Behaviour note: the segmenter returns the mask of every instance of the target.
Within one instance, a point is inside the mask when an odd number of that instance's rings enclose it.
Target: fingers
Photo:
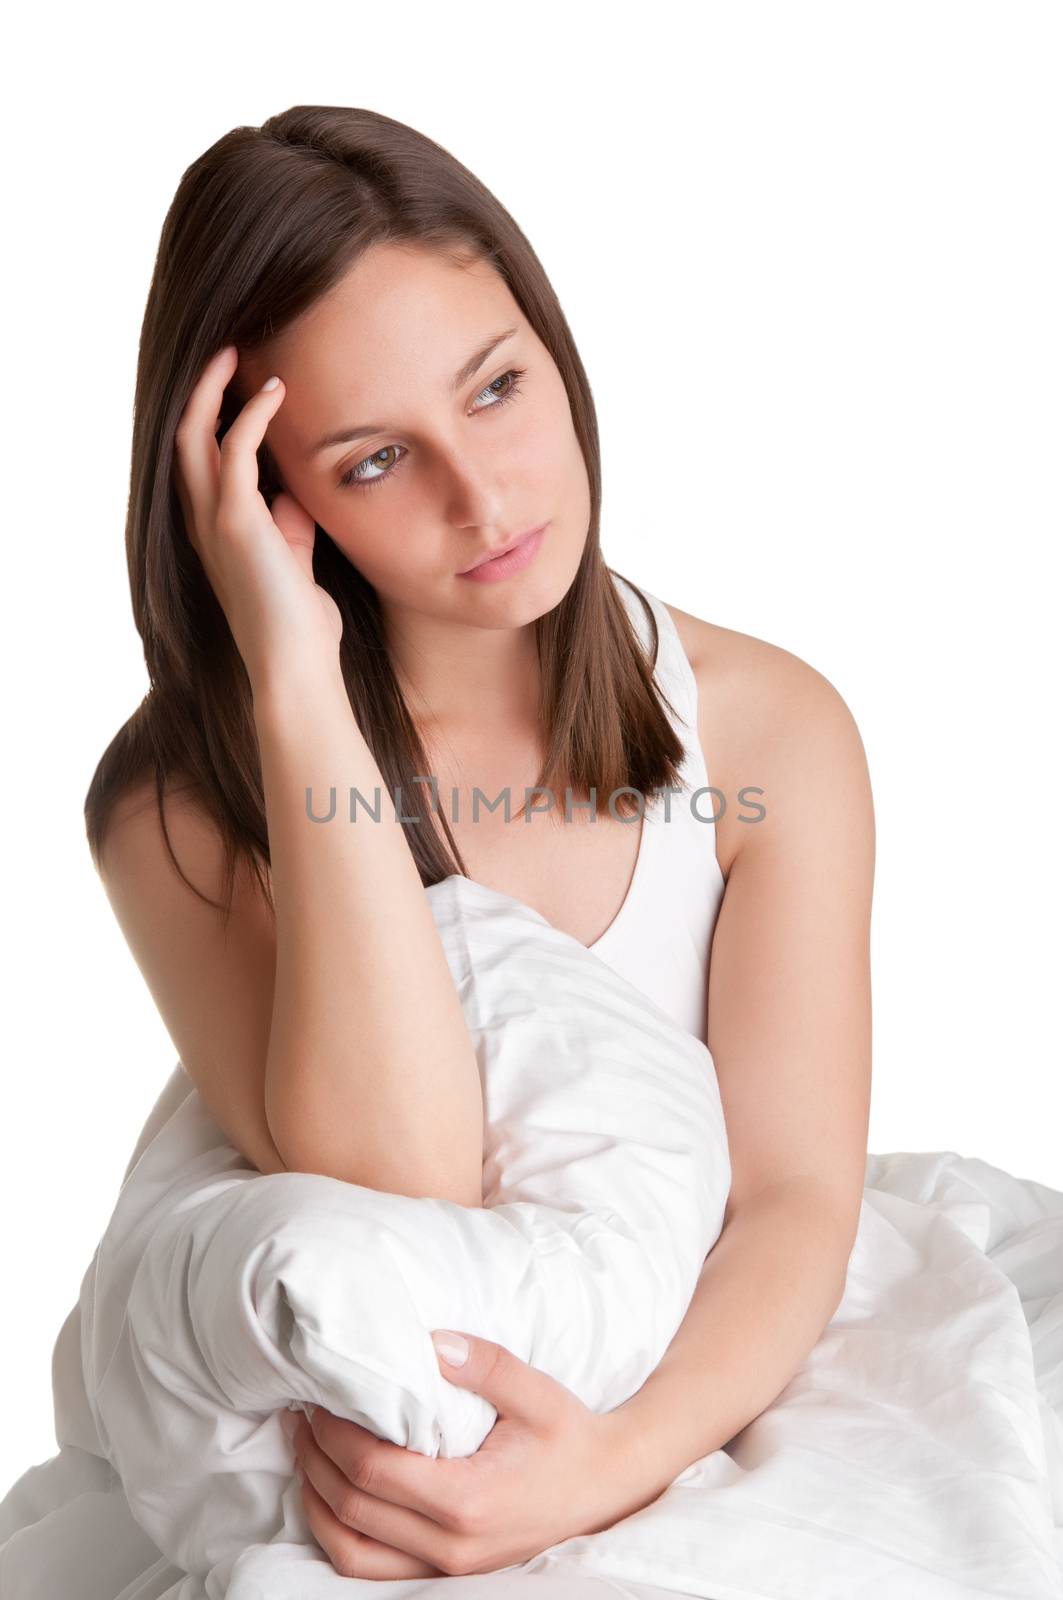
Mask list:
[[[438,1576],[445,1570],[413,1551],[443,1537],[442,1531],[414,1513],[386,1505],[354,1489],[337,1467],[311,1440],[300,1450],[300,1459],[305,1475],[302,1491],[304,1509],[313,1534],[341,1575],[374,1578]],[[394,1545],[386,1543],[388,1533],[397,1541]]]
[[[239,352],[231,345],[216,353],[204,368],[189,397],[175,432],[178,487],[190,539],[196,544],[206,530],[213,528],[224,499],[239,526],[240,507],[249,508],[258,489],[257,453],[271,419],[284,399],[285,389],[279,379],[273,390],[260,390],[246,402],[219,447],[216,437],[225,391],[236,370]]]
[[[268,425],[284,401],[286,390],[281,379],[271,378],[266,381],[275,385],[272,389],[260,388],[245,404],[223,439],[220,448],[215,446],[220,462],[220,478],[218,504],[218,516],[226,518],[233,515],[236,527],[240,525],[241,508],[249,508],[258,492],[259,471],[257,453],[263,442]]]
[[[238,355],[234,345],[217,352],[207,364],[192,390],[175,431],[175,449],[179,470],[179,487],[183,489],[182,502],[190,536],[195,542],[198,530],[212,523],[217,503],[219,482],[219,454],[216,438],[224,392],[235,371]]]
[[[460,1526],[462,1511],[471,1491],[469,1458],[430,1458],[372,1435],[358,1425],[317,1406],[311,1420],[301,1419],[297,1437],[300,1451],[304,1440],[340,1471],[348,1487],[360,1484],[376,1499],[420,1514],[440,1526],[454,1531]]]

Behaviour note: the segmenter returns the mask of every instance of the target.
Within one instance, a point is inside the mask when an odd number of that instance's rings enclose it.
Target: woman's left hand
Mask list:
[[[380,1579],[484,1573],[524,1562],[566,1538],[603,1529],[654,1500],[667,1484],[653,1482],[623,1428],[620,1411],[597,1414],[561,1383],[490,1341],[466,1334],[470,1350],[466,1364],[454,1368],[438,1354],[441,1373],[452,1383],[480,1394],[497,1409],[497,1420],[477,1451],[467,1457],[431,1458],[383,1439],[318,1405],[309,1424],[302,1414],[291,1440],[305,1477],[302,1488],[303,1507],[313,1534],[340,1576]]]

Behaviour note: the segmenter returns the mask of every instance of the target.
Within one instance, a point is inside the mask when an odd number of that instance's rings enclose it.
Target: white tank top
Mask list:
[[[711,941],[726,882],[717,861],[713,798],[698,732],[698,691],[695,676],[669,611],[657,597],[641,589],[656,618],[659,643],[654,678],[678,714],[673,716],[664,708],[684,746],[681,789],[666,791],[645,803],[639,851],[626,899],[610,926],[587,948],[647,995],[690,1032],[707,1042],[707,1004]],[[649,619],[636,590],[616,573],[612,576],[651,661],[653,642]]]

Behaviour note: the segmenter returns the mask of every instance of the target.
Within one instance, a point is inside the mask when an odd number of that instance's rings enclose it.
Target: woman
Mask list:
[[[85,802],[89,844],[114,911],[188,1072],[228,1138],[261,1172],[314,1171],[388,1191],[480,1205],[483,1110],[475,1058],[423,888],[456,870],[520,900],[627,973],[707,1039],[718,1071],[734,1171],[725,1225],[679,1332],[653,1376],[627,1404],[601,1417],[510,1352],[471,1336],[467,1361],[440,1369],[496,1406],[500,1420],[474,1457],[448,1461],[416,1455],[321,1410],[295,1433],[307,1520],[339,1573],[376,1579],[494,1570],[646,1506],[688,1465],[729,1440],[779,1395],[840,1304],[864,1183],[870,1078],[869,932],[875,829],[864,750],[848,707],[821,674],[786,651],[695,617],[615,581],[599,548],[600,460],[591,391],[559,304],[533,251],[503,207],[451,156],[415,130],[364,109],[300,107],[224,137],[186,171],[164,228],[140,346],[127,558],[152,689],[101,759]],[[379,824],[314,826],[331,789],[386,797]],[[661,793],[709,786],[721,809],[679,810],[660,820]]]

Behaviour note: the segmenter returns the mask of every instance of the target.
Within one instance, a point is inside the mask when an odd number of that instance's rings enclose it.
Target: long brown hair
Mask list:
[[[97,870],[110,817],[120,794],[152,778],[163,831],[173,863],[185,881],[165,826],[165,796],[184,791],[212,817],[224,842],[229,912],[237,859],[245,859],[271,905],[266,815],[249,680],[226,619],[186,534],[173,476],[175,429],[205,362],[226,345],[250,356],[331,289],[375,242],[415,242],[458,260],[484,259],[500,273],[562,375],[590,481],[591,518],[583,556],[571,586],[558,605],[535,621],[546,755],[538,783],[553,792],[566,783],[583,799],[595,787],[598,813],[624,787],[647,797],[663,786],[679,787],[683,748],[599,546],[600,450],[590,386],[560,304],[530,243],[498,200],[451,153],[407,125],[363,108],[296,106],[255,127],[238,127],[220,139],[186,169],[164,222],[142,325],[136,379],[126,552],[134,618],[144,649],[150,691],[101,756],[85,798],[86,833]],[[376,591],[319,527],[313,562],[315,580],[333,596],[343,620],[340,660],[352,711],[379,767],[385,788],[420,815],[403,825],[425,886],[466,869],[442,808],[438,813],[453,855],[442,845],[418,776],[428,773],[426,755],[391,666]],[[282,485],[267,445],[259,451],[260,489],[268,504]],[[219,438],[242,408],[232,383],[224,399]],[[631,816],[639,800],[620,795],[613,810]]]

